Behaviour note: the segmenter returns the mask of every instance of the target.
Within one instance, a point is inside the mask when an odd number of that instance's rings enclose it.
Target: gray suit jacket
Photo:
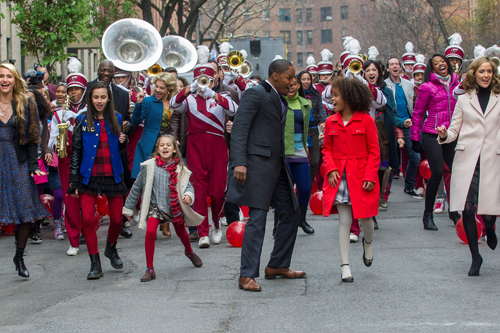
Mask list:
[[[283,167],[287,175],[289,185],[288,187],[289,193],[280,193],[280,195],[292,195],[294,203],[294,208],[297,209],[298,205],[293,190],[293,183],[291,174],[285,162],[284,131],[286,120],[286,113],[282,114],[281,101],[287,109],[287,101],[279,95],[269,83],[263,82],[262,84],[245,91],[240,101],[238,111],[235,116],[231,134],[231,150],[229,166],[226,198],[229,202],[254,208],[268,210]],[[235,166],[247,166],[247,178],[244,185],[237,183],[234,177],[234,170]]]

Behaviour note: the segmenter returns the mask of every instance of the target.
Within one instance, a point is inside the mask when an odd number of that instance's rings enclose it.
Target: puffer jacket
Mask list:
[[[438,119],[447,119],[449,125],[455,107],[456,101],[453,96],[453,91],[459,84],[459,78],[453,73],[450,81],[450,85],[448,91],[437,76],[433,73],[431,73],[429,81],[420,86],[418,97],[416,101],[412,116],[411,140],[416,141],[420,141],[420,133],[438,134],[435,129],[436,123],[436,117],[439,113]],[[427,118],[423,122],[426,110],[428,113]]]

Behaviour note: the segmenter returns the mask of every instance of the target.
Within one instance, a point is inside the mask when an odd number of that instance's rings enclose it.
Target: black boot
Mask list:
[[[117,252],[116,245],[116,243],[113,244],[107,240],[106,242],[106,246],[104,254],[105,256],[106,257],[110,259],[110,263],[113,268],[118,269],[122,269],[123,267],[123,262],[119,256]]]
[[[374,230],[378,230],[379,228],[379,226],[375,216],[373,217],[372,218],[374,225]]]
[[[423,221],[424,229],[427,230],[433,230],[437,231],[438,229],[433,220],[433,213],[431,210],[430,212],[424,211]]]
[[[277,229],[277,227],[279,223],[279,219],[278,214],[276,210],[274,210],[274,222],[273,235],[273,239],[277,238],[276,237]]]
[[[92,255],[90,255],[91,265],[90,271],[88,274],[87,279],[89,280],[98,279],[102,277],[103,277],[99,253]]]
[[[309,225],[307,221],[306,222],[307,207],[298,207],[300,208],[300,212],[299,227],[301,227],[306,234],[312,234],[315,232],[313,228]]]
[[[455,226],[456,226],[461,217],[459,213],[457,212],[450,212],[449,210],[449,217],[452,221],[453,220]]]
[[[17,271],[19,276],[27,278],[29,277],[29,273],[24,263],[23,254],[24,256],[24,249],[21,249],[16,247],[16,253],[14,259],[13,257],[13,261],[16,267],[16,271]]]
[[[125,219],[122,223],[122,227],[120,233],[124,238],[131,238],[132,236],[132,232],[127,224],[125,224],[129,221]]]
[[[84,233],[82,233],[79,239],[79,244],[86,244],[85,242],[85,238],[83,234]]]

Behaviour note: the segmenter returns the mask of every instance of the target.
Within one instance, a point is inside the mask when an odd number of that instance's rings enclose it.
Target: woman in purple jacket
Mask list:
[[[446,57],[436,53],[429,61],[424,74],[424,82],[420,87],[419,94],[415,104],[412,116],[411,138],[413,150],[417,152],[423,151],[424,146],[432,175],[428,181],[425,199],[425,207],[423,219],[424,229],[429,230],[438,230],[433,220],[433,207],[438,188],[443,175],[445,162],[451,171],[456,143],[452,143],[440,145],[437,140],[438,134],[436,128],[443,125],[448,128],[450,124],[456,101],[453,97],[453,91],[459,84],[459,79],[453,71],[449,61]],[[426,110],[428,116],[425,118]]]

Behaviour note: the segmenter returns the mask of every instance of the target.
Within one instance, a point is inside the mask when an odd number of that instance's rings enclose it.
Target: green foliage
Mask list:
[[[137,17],[137,0],[91,0],[92,10],[91,8],[92,25],[90,28],[90,38],[101,40],[106,29],[115,21],[125,18]]]

